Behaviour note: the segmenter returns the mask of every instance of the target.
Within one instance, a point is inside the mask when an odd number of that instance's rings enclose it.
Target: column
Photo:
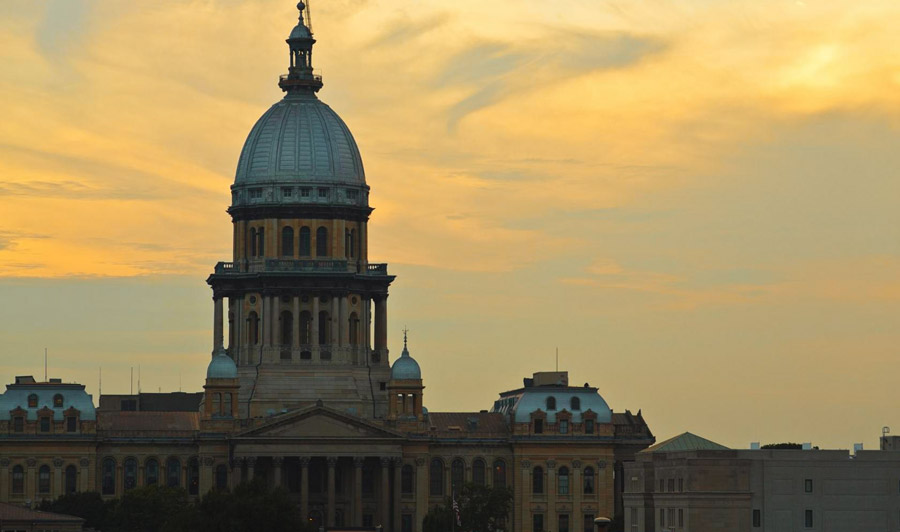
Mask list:
[[[570,495],[573,501],[572,508],[572,517],[570,523],[570,528],[575,522],[575,527],[579,526],[583,519],[581,506],[582,500],[582,480],[581,471],[582,463],[576,459],[572,464],[570,483]],[[596,483],[596,475],[595,477],[595,485]]]
[[[25,495],[26,499],[34,500],[36,493],[36,459],[30,457],[26,462],[27,466],[25,484]]]
[[[517,490],[517,497],[521,502],[521,511],[520,515],[521,523],[520,529],[527,532],[532,526],[530,511],[532,491],[531,476],[533,472],[531,462],[525,459],[521,464],[522,471],[520,485]]]
[[[301,512],[301,517],[305,523],[308,519],[309,511],[309,492],[308,469],[310,458],[308,457],[300,457],[301,475],[301,500],[300,504]]]
[[[319,297],[313,294],[312,299],[313,304],[312,307],[312,315],[311,332],[310,337],[312,349],[315,353],[318,353],[319,337],[319,327],[318,323],[319,317]]]
[[[402,461],[400,458],[396,458],[392,461],[393,469],[393,509],[392,530],[395,532],[399,532],[401,527],[400,507],[401,497],[401,481]]]
[[[367,224],[364,222],[360,222],[360,249],[361,251],[360,256],[361,266],[362,272],[366,270],[368,262],[367,255]]]
[[[273,486],[277,488],[282,486],[282,477],[283,457],[277,456],[272,458],[273,470]]]
[[[364,461],[364,457],[354,457],[354,478],[352,518],[351,526],[358,527],[362,527],[362,470]]]
[[[556,464],[555,460],[548,460],[547,465],[547,483],[546,487],[547,499],[547,511],[545,517],[545,526],[548,530],[556,529],[558,522],[556,514],[556,493],[557,489],[556,476]],[[572,527],[572,523],[570,520],[570,530]]]
[[[329,457],[326,459],[327,467],[327,508],[326,525],[330,527],[334,526],[335,504],[335,470],[337,459],[336,457]]]
[[[371,346],[370,344],[371,332],[371,317],[370,298],[365,297],[362,299],[363,315],[363,321],[362,328],[364,336],[362,345],[367,354]]]
[[[387,327],[386,304],[386,296],[375,298],[375,337],[374,348],[379,351],[384,355],[387,344]]]
[[[428,510],[428,499],[429,495],[428,488],[428,478],[427,461],[424,457],[420,457],[415,460],[416,467],[415,478],[416,487],[415,492],[416,496],[415,500],[416,508],[416,512],[414,520],[414,532],[418,532],[422,530],[422,521]]]
[[[262,333],[262,344],[264,348],[271,346],[271,337],[270,332],[271,328],[269,324],[271,319],[270,315],[271,303],[271,296],[267,295],[262,295],[262,311],[260,316]]]
[[[9,484],[10,480],[10,461],[7,457],[0,459],[0,501],[6,502],[9,501],[9,494],[10,488]]]
[[[270,297],[269,322],[270,345],[274,346],[280,343],[280,339],[278,336],[278,320],[279,316],[280,300],[279,296],[275,295]]]
[[[240,480],[239,480],[242,475],[243,458],[235,458],[231,461],[231,465],[229,479],[229,486],[232,490],[239,484]]]
[[[300,330],[299,326],[300,310],[300,299],[299,295],[294,295],[293,299],[292,334],[293,343],[292,347],[297,351],[299,348]]]
[[[331,337],[332,351],[334,351],[336,346],[340,344],[339,337],[340,339],[340,296],[333,295],[331,299],[332,305],[332,309],[330,314],[331,318]]]
[[[58,497],[63,494],[62,471],[62,467],[64,463],[61,458],[53,458],[54,473],[52,491],[52,495],[54,498]]]
[[[90,463],[89,459],[85,458],[81,458],[79,462],[80,467],[79,471],[80,491],[84,492],[91,491],[89,483],[90,481],[89,469]]]
[[[215,486],[214,471],[213,467],[215,463],[214,457],[206,456],[199,459],[199,472],[198,495],[201,496],[212,490]],[[138,467],[139,471],[143,468]]]
[[[381,486],[379,511],[380,523],[385,529],[389,529],[390,507],[390,495],[389,478],[391,459],[384,456],[381,460]]]
[[[243,479],[248,482],[253,480],[255,477],[255,469],[256,457],[252,456],[250,457],[246,457],[245,459],[247,466],[247,470],[246,477]]]
[[[349,345],[349,339],[348,306],[347,295],[342,295],[339,299],[340,306],[339,317],[339,326],[340,334],[339,343],[341,347]]]
[[[214,356],[220,348],[223,348],[224,344],[223,312],[223,298],[220,296],[214,296],[214,325],[213,329],[214,331],[213,354]]]

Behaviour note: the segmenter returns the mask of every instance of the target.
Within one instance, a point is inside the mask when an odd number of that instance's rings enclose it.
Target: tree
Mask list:
[[[43,500],[40,506],[39,510],[75,516],[85,519],[84,527],[103,531],[106,527],[108,515],[117,502],[113,501],[104,501],[98,492],[79,492],[61,496],[53,501]]]
[[[488,487],[475,484],[466,484],[463,488],[457,501],[460,509],[460,519],[461,525],[455,528],[461,532],[489,532],[505,528],[505,523],[512,506],[513,493],[511,489],[506,487]],[[453,525],[456,518],[452,509],[452,499],[448,499],[447,504],[435,507],[426,514],[423,523],[423,532],[449,532],[453,530]]]
[[[109,517],[109,526],[103,528],[104,532],[161,532],[165,530],[179,530],[183,522],[188,520],[192,509],[185,490],[178,488],[149,486],[127,490],[115,506]]]
[[[310,524],[305,522],[296,506],[290,499],[286,491],[280,488],[269,490],[261,480],[248,483],[242,483],[235,488],[234,492],[214,491],[205,495],[199,503],[194,530],[201,532],[299,532],[315,529]]]

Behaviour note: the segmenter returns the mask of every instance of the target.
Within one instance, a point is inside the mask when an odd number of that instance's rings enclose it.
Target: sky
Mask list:
[[[319,96],[342,116],[360,145],[374,208],[369,228],[370,261],[387,263],[395,279],[389,302],[390,349],[400,353],[404,325],[410,328],[410,350],[423,369],[426,405],[432,412],[489,409],[499,392],[521,386],[521,378],[556,367],[569,371],[571,383],[596,385],[614,411],[641,411],[659,440],[688,430],[729,446],[791,441],[844,449],[859,441],[874,449],[883,426],[900,426],[895,400],[900,353],[900,41],[896,29],[900,6],[896,0],[554,0],[313,0],[314,63],[326,82]],[[205,280],[216,262],[231,257],[230,188],[241,146],[254,123],[281,95],[276,78],[287,70],[286,38],[297,17],[289,0],[4,0],[0,13],[0,383],[25,373],[43,376],[43,349],[48,348],[50,376],[83,383],[97,399],[101,368],[103,393],[127,393],[140,368],[142,391],[201,390],[212,343],[212,300]]]

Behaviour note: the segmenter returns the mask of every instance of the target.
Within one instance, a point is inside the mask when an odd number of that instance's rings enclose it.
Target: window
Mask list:
[[[18,416],[14,418],[13,427],[14,425],[14,432],[19,433],[25,432],[24,431],[24,417],[20,416]]]
[[[256,229],[252,227],[249,230],[249,255],[254,258],[257,254],[257,242]]]
[[[328,189],[326,188],[318,188],[318,197],[321,198],[327,198],[328,194]]]
[[[443,464],[440,460],[435,458],[431,462],[429,472],[429,476],[430,496],[442,496],[443,494],[444,481],[443,474]]]
[[[560,419],[558,427],[560,435],[561,434],[566,434],[568,433],[569,421],[566,419]]]
[[[127,458],[124,462],[124,489],[129,490],[137,486],[137,460],[133,458]]]
[[[282,193],[282,197],[284,198],[288,198],[292,197],[292,189],[289,187],[282,187],[281,191]]]
[[[631,511],[631,528],[632,532],[636,532],[638,529],[638,509],[636,508],[632,508]]]
[[[299,255],[307,257],[311,255],[311,232],[309,227],[303,227],[300,229],[299,240]]]
[[[181,481],[181,465],[179,460],[173,457],[169,459],[166,465],[166,478],[167,480],[166,485],[169,487],[180,487]]]
[[[758,509],[754,509],[752,515],[752,526],[755,528],[761,527],[761,511]]]
[[[665,490],[665,481],[664,479],[660,479],[659,482],[659,492],[664,492]]]
[[[805,527],[808,528],[812,528],[813,526],[813,512],[811,509],[807,509],[806,511],[805,509]]]
[[[282,230],[282,251],[281,255],[284,257],[293,257],[294,253],[294,232],[293,228],[289,227],[284,227]]]
[[[533,527],[532,525],[533,532],[544,532],[544,514],[539,513],[535,513],[533,516]]]
[[[665,522],[666,520],[666,516],[665,509],[660,509],[659,512],[659,522],[660,520],[659,526],[664,528],[666,526]]]
[[[216,467],[215,474],[215,485],[216,489],[222,491],[228,489],[228,473],[227,468],[224,464],[220,464]]]
[[[494,462],[493,467],[493,487],[505,487],[507,483],[506,467],[504,461],[499,459]]]
[[[684,480],[683,478],[679,478],[678,481],[678,492],[683,492],[684,490]]]
[[[569,471],[567,467],[560,467],[558,474],[558,491],[557,489],[559,495],[569,495]]]
[[[51,431],[51,418],[48,416],[42,416],[40,419],[40,431],[43,433],[47,433]]]
[[[584,430],[585,434],[590,435],[594,434],[594,420],[592,419],[586,419],[584,422]]]
[[[812,493],[813,491],[813,480],[811,479],[805,479],[804,486],[805,492],[808,493]]]
[[[558,517],[558,532],[569,532],[569,514],[560,514]]]
[[[30,394],[27,399],[27,403],[29,408],[36,408],[38,405],[38,396],[35,394]]]
[[[354,200],[358,198],[358,190],[356,189],[346,189],[346,197],[349,199]]]
[[[66,416],[66,431],[70,433],[77,432],[77,416]]]
[[[594,514],[584,514],[583,519],[583,532],[593,532],[594,525],[593,521],[594,521]]]
[[[70,465],[65,468],[64,482],[64,486],[65,494],[71,494],[76,493],[77,489],[77,470],[74,465]]]
[[[544,494],[544,472],[542,467],[538,466],[533,469],[532,474],[532,490],[533,494]]]
[[[197,495],[199,492],[199,462],[198,458],[194,457],[189,460],[187,475],[188,491],[189,495]]]
[[[281,334],[281,345],[284,347],[288,347],[292,345],[293,339],[293,314],[289,311],[282,311],[280,316]],[[290,360],[290,351],[287,351],[287,359]],[[282,359],[285,359],[284,354],[282,354]]]
[[[551,396],[546,398],[546,408],[548,411],[551,410],[556,410],[556,398]]]
[[[304,198],[308,198],[310,195],[310,188],[306,187],[304,187],[300,189],[300,196]]]
[[[326,311],[320,311],[318,318],[318,341],[319,345],[326,345],[330,344],[330,334],[331,330],[329,313]]]
[[[258,199],[262,198],[262,189],[260,188],[253,188],[249,190],[249,198],[252,199]]]
[[[458,496],[464,483],[464,479],[465,467],[463,461],[460,459],[454,459],[451,464],[451,491],[454,497]]]
[[[257,240],[258,238],[257,248],[258,256],[263,257],[265,254],[265,229],[262,227],[260,227],[257,232]]]
[[[113,458],[107,458],[103,460],[101,468],[101,491],[103,495],[114,495],[116,491],[115,480],[115,472],[116,464]]]
[[[413,532],[413,518],[412,514],[401,514],[401,532]]]
[[[675,527],[676,520],[675,519],[675,509],[668,509],[668,522],[670,527]]]
[[[44,494],[48,494],[50,491],[50,469],[48,465],[43,465],[39,468],[38,475],[38,493]]]
[[[543,432],[543,419],[538,418],[533,420],[534,432],[536,434],[542,434]]]
[[[321,257],[328,255],[328,232],[327,228],[323,227],[318,227],[316,235],[316,256]]]
[[[345,235],[345,253],[348,258],[354,258],[355,238],[355,230],[346,230]]]
[[[356,312],[352,312],[348,318],[349,332],[349,342],[351,346],[358,346],[360,342],[359,341],[359,328],[360,321],[358,316]]]
[[[572,397],[570,400],[570,409],[574,411],[576,411],[580,410],[580,398],[576,397]]]
[[[62,395],[60,394],[56,394],[53,398],[53,405],[55,408],[59,408],[63,407],[64,403],[64,399]]]
[[[150,486],[158,484],[159,480],[159,462],[155,459],[151,458],[146,461],[145,466],[145,485]]]
[[[485,477],[486,466],[485,461],[479,458],[474,461],[472,466],[473,470],[473,483],[482,486],[486,485],[486,475]]]
[[[583,482],[583,493],[587,495],[590,494],[594,494],[595,486],[595,478],[594,471],[592,467],[587,467],[584,469]]]
[[[137,411],[137,401],[134,399],[127,399],[121,401],[120,406],[121,411]]]
[[[675,480],[673,477],[672,479],[668,479],[668,487],[667,491],[672,492],[676,491],[675,490]]]
[[[404,465],[401,470],[401,493],[407,495],[411,495],[414,491],[414,473],[412,465]]]
[[[254,346],[259,344],[259,317],[255,311],[251,311],[248,315],[247,321],[248,323],[248,336],[250,345]]]
[[[374,522],[373,515],[368,513],[364,513],[362,519],[363,523],[363,527],[371,528],[372,527]]]
[[[24,470],[21,465],[17,465],[13,467],[12,474],[12,493],[15,494],[20,495],[24,494]]]
[[[678,526],[681,528],[685,527],[684,526],[684,510],[682,509],[678,509]]]

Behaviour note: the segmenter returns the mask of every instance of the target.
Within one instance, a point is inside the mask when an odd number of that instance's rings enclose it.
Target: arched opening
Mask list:
[[[316,257],[323,257],[328,255],[328,232],[327,228],[323,227],[318,227],[316,234]]]
[[[594,469],[591,467],[586,467],[584,470],[583,489],[583,493],[587,495],[590,494],[594,494],[595,484]]]
[[[346,231],[345,236],[345,248],[346,254],[348,258],[355,258],[355,230],[351,229]]]
[[[537,466],[533,469],[532,476],[532,490],[533,494],[544,494],[544,472],[543,467]]]
[[[320,311],[318,317],[318,341],[319,345],[331,345],[331,331],[330,316],[327,311]]]
[[[223,410],[222,415],[228,417],[232,417],[234,410],[233,398],[233,394],[229,392],[224,393]]]
[[[221,393],[215,392],[217,393],[212,394],[212,398],[213,402],[211,411],[214,416],[222,414],[222,408]]]
[[[360,342],[359,341],[359,324],[360,320],[356,312],[351,312],[349,319],[348,327],[349,337],[349,344],[352,346],[358,346]]]
[[[482,486],[486,485],[486,475],[485,477],[486,465],[483,459],[478,458],[473,463],[473,483]]]
[[[65,494],[73,494],[77,492],[77,470],[74,465],[70,465],[66,467],[64,474],[64,490]]]
[[[284,257],[294,257],[294,232],[293,228],[289,227],[285,227],[282,229],[281,250],[281,255]]]
[[[64,405],[64,399],[62,394],[55,394],[53,398],[53,404],[54,408],[62,408]]]
[[[580,398],[576,397],[572,397],[570,400],[570,409],[574,411],[577,411],[581,409],[580,402]]]
[[[307,345],[311,343],[311,323],[312,321],[310,312],[305,310],[300,312],[299,321],[299,334],[300,336],[299,341],[301,345]]]
[[[13,467],[12,474],[12,493],[19,495],[24,494],[24,469],[21,465],[17,465]]]
[[[291,346],[293,341],[293,314],[289,311],[282,311],[280,317],[280,325],[281,331],[280,338],[282,346]]]
[[[558,475],[558,489],[557,491],[559,495],[569,495],[569,471],[567,467],[564,466],[559,468]]]
[[[199,462],[198,458],[194,457],[189,460],[187,473],[188,491],[189,495],[198,495],[199,491]]]
[[[444,492],[444,475],[443,464],[440,459],[435,458],[430,462],[429,475],[429,491],[431,496],[442,496]]]
[[[28,407],[31,408],[36,408],[38,405],[38,396],[35,394],[30,394],[27,399]]]
[[[414,474],[413,467],[407,464],[402,467],[401,472],[401,493],[408,495],[414,493]]]
[[[137,484],[137,460],[134,458],[127,458],[124,462],[124,489],[129,490],[135,488]]]
[[[47,465],[43,465],[39,468],[38,475],[38,493],[43,494],[50,494],[50,467]]]
[[[261,226],[257,231],[257,252],[258,252],[257,256],[262,257],[265,253],[265,229]]]
[[[305,226],[300,229],[299,238],[299,256],[304,257],[309,257],[311,254],[311,233],[310,228]]]
[[[145,485],[148,486],[158,485],[159,481],[159,464],[157,460],[153,458],[151,458],[146,461],[145,466]]]
[[[451,490],[453,495],[457,497],[460,492],[464,483],[465,467],[464,462],[458,458],[452,461],[451,466]]]
[[[103,495],[114,495],[116,491],[115,480],[115,473],[116,463],[114,459],[110,458],[105,458],[102,463],[101,470],[101,491]]]
[[[257,233],[255,228],[251,227],[249,230],[249,256],[253,257],[257,256]]]
[[[259,344],[259,319],[258,315],[255,311],[251,311],[248,315],[247,321],[248,323],[248,336],[250,345],[254,346]]]
[[[228,473],[227,468],[224,464],[220,464],[216,467],[215,474],[215,485],[216,489],[222,491],[228,489]]]
[[[506,466],[503,460],[498,459],[494,462],[493,469],[493,487],[505,487],[507,483]]]
[[[173,457],[168,460],[166,466],[167,476],[166,474],[167,480],[166,485],[169,487],[180,487],[181,483],[181,465],[179,460]]]

